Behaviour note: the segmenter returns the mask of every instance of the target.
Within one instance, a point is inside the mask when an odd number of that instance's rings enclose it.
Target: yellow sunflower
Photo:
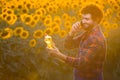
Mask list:
[[[25,24],[29,25],[31,23],[32,19],[33,19],[31,15],[25,15]]]
[[[104,27],[109,27],[109,25],[110,25],[108,21],[105,21],[102,23]]]
[[[59,24],[57,22],[53,21],[51,25],[51,28],[53,28],[57,26],[59,26]]]
[[[78,19],[80,20],[82,17],[81,10],[79,10],[77,14]]]
[[[44,24],[46,27],[50,27],[52,23],[52,18],[50,18],[46,17],[44,20]]]
[[[17,16],[15,15],[9,15],[5,17],[5,21],[9,24],[12,25],[16,22],[17,18]]]
[[[43,9],[37,9],[35,12],[35,14],[39,15],[41,18],[43,15]]]
[[[3,39],[7,39],[11,37],[12,37],[13,33],[13,30],[10,28],[5,28],[3,32],[2,31],[0,37]]]
[[[27,14],[29,11],[29,9],[27,8],[22,8],[21,10],[21,14]]]
[[[17,36],[18,36],[24,31],[23,27],[16,27],[14,30],[14,35]]]
[[[8,8],[4,7],[2,9],[2,13],[6,13]]]
[[[60,29],[60,27],[58,26],[56,26],[52,28],[53,30],[54,35],[55,34],[59,33]]]
[[[71,20],[73,23],[77,21],[76,16],[72,16],[71,19]]]
[[[29,24],[30,27],[33,28],[34,28],[37,23],[35,20],[32,20]]]
[[[71,22],[70,21],[66,21],[64,22],[64,26],[67,30],[67,27],[72,26]]]
[[[120,6],[118,4],[114,4],[113,6],[112,4],[113,10],[118,11],[120,10]]]
[[[19,1],[18,3],[17,1],[17,6],[16,6],[18,10],[22,10],[24,6],[23,3],[24,2]]]
[[[107,37],[108,37],[108,32],[104,32],[104,36]]]
[[[109,32],[112,28],[109,26],[104,27],[105,29],[105,31]]]
[[[29,45],[31,47],[35,47],[36,45],[36,41],[37,40],[34,39],[30,40]]]
[[[9,5],[10,9],[15,10],[17,7],[18,6],[14,3],[13,2],[9,3]]]
[[[27,14],[24,14],[20,15],[20,18],[22,22],[25,22],[25,17],[26,19]]]
[[[44,30],[44,34],[52,35],[52,32],[53,34],[52,28],[47,28]]]
[[[53,21],[57,23],[59,25],[61,25],[61,20],[60,16],[55,16]]]
[[[17,16],[15,15],[12,16],[13,20],[11,22],[7,22],[11,25],[13,25],[17,20]]]
[[[5,17],[5,21],[9,23],[13,21],[13,19],[12,15],[8,15]]]
[[[38,22],[40,20],[40,16],[38,14],[34,14],[33,16],[33,20],[36,22]]]
[[[112,29],[117,29],[118,28],[118,24],[117,23],[113,23],[115,24],[112,24]]]
[[[52,5],[54,9],[53,13],[57,13],[58,11],[58,5],[56,5],[55,3]]]
[[[2,8],[2,13],[5,13],[9,15],[10,14],[14,14],[14,11],[12,9],[8,8]]]
[[[39,29],[37,30],[33,33],[33,37],[36,38],[42,38],[43,36],[43,31]]]
[[[59,35],[61,38],[64,38],[67,34],[65,30],[60,30]]]
[[[79,6],[78,1],[76,1],[71,4],[71,8],[74,10],[78,8]]]
[[[23,30],[20,34],[20,37],[23,39],[27,39],[29,36],[29,32],[27,30]]]
[[[108,4],[113,5],[115,2],[115,0],[107,0]]]
[[[27,0],[25,4],[24,5],[25,7],[29,9],[33,9],[34,7],[33,3],[31,2],[33,1],[29,1]]]
[[[2,1],[2,5],[3,7],[7,7],[7,1],[3,0],[5,1]]]
[[[54,11],[54,9],[52,5],[48,5],[47,8],[46,8],[48,13],[53,13]]]
[[[47,13],[45,8],[42,7],[38,9],[43,12],[41,13],[44,15]]]
[[[68,14],[66,13],[65,12],[62,16],[62,19],[65,20],[68,18]]]
[[[1,16],[1,17],[4,21],[7,15],[8,17],[8,14],[6,13],[2,13]]]
[[[70,1],[65,1],[63,4],[63,8],[64,10],[68,10],[70,7]]]

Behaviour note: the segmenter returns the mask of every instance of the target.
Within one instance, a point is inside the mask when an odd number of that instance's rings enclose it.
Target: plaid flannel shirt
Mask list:
[[[89,77],[87,78],[92,77],[94,77],[101,72],[102,72],[103,65],[105,57],[106,51],[106,41],[104,36],[98,25],[97,27],[96,27],[89,31],[87,31],[81,35],[75,38],[72,38],[74,37],[68,35],[65,40],[65,42],[64,46],[69,49],[76,48],[78,48],[78,53],[77,57],[73,57],[67,56],[66,60],[65,62],[70,65],[74,67],[75,69],[75,77]]]

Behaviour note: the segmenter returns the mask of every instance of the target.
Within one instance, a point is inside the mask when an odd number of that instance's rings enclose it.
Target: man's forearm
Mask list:
[[[66,61],[66,58],[67,56],[63,54],[60,52],[59,52],[56,57],[61,60],[64,61]]]

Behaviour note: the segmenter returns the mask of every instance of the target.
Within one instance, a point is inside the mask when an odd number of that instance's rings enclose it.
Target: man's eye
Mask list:
[[[87,21],[90,19],[86,18]]]

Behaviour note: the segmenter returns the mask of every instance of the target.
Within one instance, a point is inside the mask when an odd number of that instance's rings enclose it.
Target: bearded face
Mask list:
[[[95,22],[93,20],[91,16],[91,14],[87,13],[89,14],[82,14],[82,16],[81,25],[84,30],[88,30],[92,28],[93,27],[94,27]]]

